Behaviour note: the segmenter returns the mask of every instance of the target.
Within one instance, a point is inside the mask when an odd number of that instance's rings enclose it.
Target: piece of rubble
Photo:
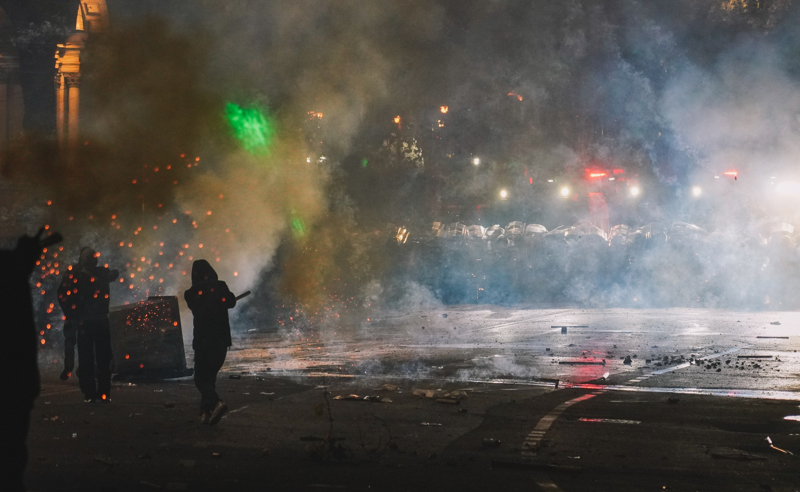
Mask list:
[[[441,426],[444,424],[439,423],[423,422],[419,425],[424,426]]]
[[[756,455],[734,448],[729,448],[719,447],[717,448],[713,448],[708,452],[713,458],[720,459],[725,459],[741,461],[760,461],[768,459],[762,456]]]
[[[499,439],[491,438],[484,438],[482,441],[482,446],[485,448],[491,448],[498,447],[501,445],[501,441]]]

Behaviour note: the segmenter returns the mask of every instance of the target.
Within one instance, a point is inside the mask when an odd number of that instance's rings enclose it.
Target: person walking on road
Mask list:
[[[80,389],[83,393],[86,402],[102,401],[106,402],[110,401],[112,352],[109,319],[109,284],[118,278],[119,274],[118,270],[110,270],[104,266],[98,266],[97,254],[93,249],[86,247],[81,250],[74,278],[73,296],[77,296],[77,302],[69,305],[70,309],[75,306],[77,325],[77,337],[79,364],[78,376]]]
[[[227,351],[232,344],[228,310],[236,306],[236,300],[225,282],[219,280],[216,272],[207,261],[202,259],[194,262],[192,269],[192,287],[185,291],[184,298],[193,315],[194,380],[201,395],[200,404],[201,422],[216,425],[229,408],[220,398],[215,389],[217,375],[225,360]]]

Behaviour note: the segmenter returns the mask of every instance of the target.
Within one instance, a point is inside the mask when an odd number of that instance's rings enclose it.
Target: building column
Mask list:
[[[75,159],[79,143],[79,124],[80,94],[79,90],[80,82],[80,73],[69,73],[64,75],[65,84],[67,89],[67,132],[67,142],[68,156],[71,161]]]
[[[11,78],[12,76],[11,71],[7,68],[0,68],[0,172],[5,166],[9,157],[9,149],[12,129],[10,123],[12,115],[11,114],[12,110],[10,102],[11,98],[9,87],[12,82]]]
[[[59,71],[55,74],[56,104],[57,102],[56,111],[57,135],[60,150],[62,153],[66,151],[65,130],[65,126],[64,122],[65,116],[65,98],[66,86],[63,74]]]

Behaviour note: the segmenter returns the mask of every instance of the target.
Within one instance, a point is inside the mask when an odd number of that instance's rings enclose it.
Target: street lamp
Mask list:
[[[473,165],[477,166],[480,165],[480,158],[476,157],[475,156],[472,160]]]

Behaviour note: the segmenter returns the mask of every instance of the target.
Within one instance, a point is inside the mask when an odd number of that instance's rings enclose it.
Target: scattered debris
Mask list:
[[[441,426],[444,424],[439,423],[423,422],[419,425],[424,426]]]
[[[720,447],[718,448],[713,448],[708,452],[713,458],[734,460],[741,461],[759,461],[766,460],[766,457],[752,454],[738,449]]]
[[[584,422],[604,423],[627,424],[640,424],[641,421],[632,420],[616,419],[592,418],[580,418],[577,420]]]
[[[334,397],[333,400],[363,401],[372,402],[380,402],[391,403],[391,400],[385,399],[379,395],[369,395],[362,397],[358,395],[354,394],[348,395],[339,395]]]
[[[485,448],[491,448],[498,447],[501,445],[501,441],[499,439],[491,438],[484,438],[482,441],[482,446]]]
[[[109,458],[101,457],[96,457],[95,456],[94,461],[101,463],[108,466],[114,466],[115,464]]]
[[[792,455],[792,456],[795,454],[790,451],[785,450],[777,447],[773,445],[771,438],[769,436],[764,440],[766,440],[770,447],[770,448],[785,454]]]
[[[446,314],[442,314],[443,319],[444,318],[446,318],[449,316]]]
[[[741,359],[770,359],[774,357],[771,355],[741,355],[736,358]]]
[[[623,364],[626,365],[632,365],[632,360],[630,356],[625,356],[624,361],[623,359]]]
[[[386,383],[380,387],[380,390],[383,391],[393,392],[397,390],[399,386],[395,385]]]
[[[275,392],[260,392],[261,395],[265,395],[270,396],[275,394]]]
[[[787,336],[758,336],[755,338],[760,339],[789,339],[789,337]]]
[[[778,321],[774,321],[769,323],[772,325],[780,325],[782,324]]]
[[[435,399],[436,403],[447,404],[451,404],[458,405],[460,404],[460,400],[456,399],[444,398]]]
[[[212,457],[215,458],[220,458],[221,456],[221,454],[217,452],[212,452]]]

